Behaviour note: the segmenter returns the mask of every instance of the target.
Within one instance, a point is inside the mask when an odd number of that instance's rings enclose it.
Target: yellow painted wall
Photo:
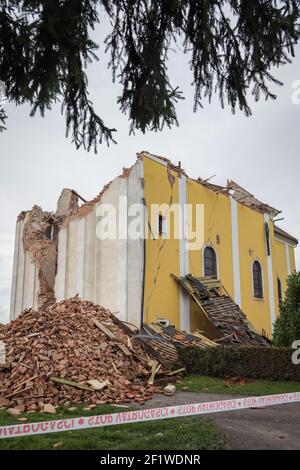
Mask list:
[[[286,247],[285,242],[277,239],[275,240],[274,261],[274,275],[277,283],[277,276],[281,280],[282,286],[283,299],[284,299],[287,287],[288,270],[287,265],[288,267],[288,261],[286,258]],[[293,272],[296,270],[295,257],[295,250],[293,246],[289,245],[288,249],[291,272]],[[279,314],[279,309],[278,302],[279,304],[278,295],[278,290],[276,285],[276,297],[275,295],[276,303],[276,313]]]
[[[287,270],[286,251],[284,242],[282,242],[276,239],[274,246],[275,247],[273,259],[273,263],[274,277],[281,279],[283,298],[284,299],[287,286],[287,282],[288,272]],[[275,296],[276,302],[276,313],[279,314],[279,309],[278,305],[279,303],[278,294],[278,290],[276,286]]]
[[[289,246],[289,252],[290,260],[291,272],[294,272],[296,270],[295,255],[295,251],[293,247],[291,246]]]
[[[210,190],[193,180],[188,180],[188,203],[194,206],[197,204],[204,204],[205,209],[204,214],[204,245],[211,245],[217,254],[218,262],[218,275],[222,280],[224,286],[232,296],[234,293],[233,274],[232,251],[231,218],[231,208],[230,199],[222,194],[218,194]],[[191,251],[189,255],[189,261],[191,274],[195,276],[203,276],[203,249],[200,251]]]
[[[180,292],[177,283],[171,278],[170,273],[180,276],[180,264],[179,241],[172,237],[168,240],[158,237],[154,241],[151,237],[150,230],[148,230],[148,238],[146,241],[146,270],[144,300],[144,309],[145,321],[155,323],[159,317],[168,319],[171,324],[175,324],[178,328],[180,324]],[[176,173],[172,172],[172,175],[176,178],[172,187],[168,178],[168,170],[166,166],[150,159],[144,156],[144,195],[148,209],[151,204],[163,204],[178,203],[178,181]],[[152,233],[157,232],[157,227],[152,227]],[[174,227],[172,223],[170,229],[172,235]],[[148,220],[151,221],[151,215],[149,210],[148,216]]]
[[[260,333],[264,330],[271,337],[271,323],[270,316],[269,293],[266,250],[265,231],[265,223],[263,215],[241,204],[238,204],[239,238],[240,263],[241,291],[242,308],[250,321]],[[259,300],[255,299],[253,293],[252,265],[255,260],[260,261],[263,271],[264,295],[264,300]]]
[[[265,233],[265,222],[263,214],[238,203],[238,209],[240,277],[242,309],[258,332],[265,331],[268,336],[272,337],[271,324],[267,257]],[[144,304],[145,321],[156,322],[158,318],[165,318],[177,327],[180,327],[180,289],[170,274],[180,276],[180,241],[172,237],[166,240],[157,236],[153,241],[149,229],[146,244],[146,270]],[[194,216],[196,204],[204,204],[204,245],[210,245],[215,249],[218,259],[218,275],[228,293],[234,298],[234,281],[232,251],[231,205],[230,198],[225,195],[216,193],[194,180],[187,178],[187,202],[193,206]],[[144,194],[148,209],[151,204],[179,204],[178,183],[178,174],[163,164],[144,156]],[[274,238],[273,222],[270,222],[270,240],[272,253],[274,298],[276,311],[278,315],[278,296],[277,277],[281,278],[283,294],[286,288],[287,268],[285,246]],[[264,299],[260,300],[254,298],[252,269],[253,263],[256,259],[260,261],[263,269]],[[189,251],[189,272],[196,277],[203,276],[203,250]],[[191,301],[191,331],[203,327],[200,320],[195,303]],[[290,255],[291,269],[295,269],[294,249],[290,246],[289,251]],[[174,227],[172,222],[169,228],[171,235],[174,234]],[[152,231],[157,234],[157,227],[152,227]]]
[[[198,204],[204,204],[204,246],[209,245],[213,247],[217,255],[218,261],[218,276],[222,281],[225,288],[233,297],[234,293],[232,253],[231,220],[231,208],[230,199],[222,194],[218,194],[208,189],[196,181],[189,179],[187,183],[188,201],[193,207],[193,215],[192,220],[194,223],[192,227],[193,232],[195,229],[195,212],[194,207]],[[196,277],[204,276],[203,267],[203,249],[195,251],[190,251],[189,258],[190,273]],[[192,301],[191,306],[191,332],[202,327],[201,321],[196,304]]]
[[[146,265],[145,296],[144,301],[145,321],[156,322],[158,317],[169,319],[170,323],[180,327],[180,292],[178,286],[170,274],[180,275],[180,245],[179,240],[172,239],[168,240],[159,237],[155,240],[151,239],[150,230],[146,245]],[[187,202],[193,206],[192,230],[196,230],[196,204],[204,204],[205,209],[204,216],[204,244],[213,246],[217,254],[218,260],[218,274],[228,292],[232,295],[234,291],[233,282],[232,251],[231,224],[231,211],[229,198],[209,190],[194,180],[187,179]],[[171,173],[175,180],[172,188],[168,176],[168,170],[166,166],[144,156],[144,193],[147,206],[149,209],[151,204],[162,204],[179,203],[178,190],[178,175],[173,170]],[[191,274],[198,277],[203,275],[203,249],[189,252],[189,269]],[[191,331],[201,327],[201,322],[195,304],[191,302]],[[172,223],[170,229],[172,235],[174,227]],[[147,218],[151,219],[149,211]],[[157,231],[154,226],[152,232]]]

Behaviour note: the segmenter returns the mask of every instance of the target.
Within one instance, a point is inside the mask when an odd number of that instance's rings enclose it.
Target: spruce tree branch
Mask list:
[[[17,105],[29,103],[33,115],[38,109],[43,116],[56,102],[61,101],[66,119],[66,134],[71,135],[76,148],[97,149],[98,144],[114,142],[113,134],[115,130],[106,126],[89,99],[86,66],[98,59],[96,53],[98,46],[91,38],[90,34],[104,15],[108,16],[112,30],[105,40],[106,50],[110,52],[109,64],[114,80],[119,79],[123,89],[118,99],[120,110],[128,115],[130,122],[130,131],[162,130],[166,126],[177,125],[176,102],[183,97],[177,86],[171,85],[168,69],[168,58],[172,45],[171,41],[183,40],[184,52],[192,54],[190,64],[193,72],[195,89],[194,108],[202,107],[204,98],[210,99],[216,93],[223,108],[227,102],[233,112],[239,107],[247,115],[252,114],[247,102],[249,90],[259,100],[261,92],[266,98],[275,96],[270,90],[269,84],[281,85],[272,74],[272,68],[288,63],[294,55],[294,47],[299,40],[300,0],[171,0],[56,0],[50,1],[28,0],[0,0],[0,79],[7,84],[7,99]],[[0,123],[3,129],[7,116],[1,111]]]

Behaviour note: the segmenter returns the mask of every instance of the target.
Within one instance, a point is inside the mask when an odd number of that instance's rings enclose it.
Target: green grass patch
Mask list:
[[[127,424],[102,428],[98,428],[76,431],[71,431],[35,436],[30,436],[18,438],[0,439],[0,450],[15,450],[19,449],[38,450],[55,449],[55,444],[60,443],[58,449],[69,450],[189,450],[208,450],[225,448],[225,443],[222,435],[212,419],[196,417],[188,417],[141,423]],[[80,406],[76,411],[60,410],[54,415],[38,413],[25,413],[21,416],[28,418],[27,422],[48,421],[52,419],[59,419],[102,414],[123,411],[114,407],[107,406],[96,408],[91,411],[86,411]],[[0,411],[0,426],[12,424],[23,424],[12,417],[5,411]]]
[[[247,396],[269,395],[285,393],[300,392],[300,382],[295,382],[289,381],[283,382],[277,381],[255,380],[247,380],[245,384],[234,383],[231,381],[226,381],[223,379],[200,376],[188,376],[183,379],[183,381],[177,384],[177,390],[183,390],[191,392],[216,393],[234,395],[249,395]]]

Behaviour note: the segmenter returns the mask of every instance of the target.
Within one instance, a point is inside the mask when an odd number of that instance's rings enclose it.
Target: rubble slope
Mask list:
[[[82,403],[97,404],[129,402],[134,399],[141,403],[150,398],[154,391],[154,387],[148,385],[148,380],[153,365],[141,345],[135,344],[133,348],[130,338],[115,319],[111,312],[91,302],[75,298],[54,304],[38,311],[26,310],[15,320],[1,329],[0,338],[6,345],[6,359],[9,369],[0,370],[0,406],[13,407],[29,410],[39,409],[43,404],[61,405],[68,406],[72,403]],[[96,380],[105,387],[101,390],[94,390],[93,385],[87,384],[88,380]],[[54,379],[72,381],[76,385],[69,385],[58,382]]]

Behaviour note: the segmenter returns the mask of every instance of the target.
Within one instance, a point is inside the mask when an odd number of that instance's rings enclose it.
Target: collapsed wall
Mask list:
[[[133,239],[127,236],[127,224],[129,220],[128,216],[134,204],[143,202],[143,165],[141,161],[137,161],[130,170],[124,169],[123,174],[107,184],[97,198],[84,204],[76,211],[66,218],[59,231],[57,273],[55,283],[55,293],[58,301],[71,298],[78,294],[83,300],[88,300],[111,310],[121,320],[140,326],[141,316],[143,284],[143,251],[144,243],[141,238]],[[99,237],[98,224],[102,217],[106,219],[109,227],[114,227],[114,219],[117,223],[115,237],[113,233],[108,233],[108,237]],[[120,235],[121,228],[124,236]],[[127,209],[122,205],[127,204]]]
[[[67,189],[63,190],[55,213],[46,212],[36,205],[31,211],[22,212],[17,220],[11,300],[11,309],[10,320],[15,319],[25,309],[32,308],[37,309],[45,307],[55,302],[79,295],[82,299],[91,301],[111,310],[121,319],[140,326],[141,317],[143,282],[143,257],[144,243],[142,239],[127,239],[128,212],[134,203],[143,204],[143,164],[139,159],[132,169],[123,169],[123,174],[107,184],[96,198],[79,206],[78,201],[79,195],[73,190]],[[116,217],[118,235],[120,215],[123,209],[120,205],[120,197],[126,204],[124,222],[126,237],[115,237],[100,239],[97,234],[97,226],[99,218],[99,206],[109,205],[113,209],[112,216]]]
[[[15,319],[24,309],[45,307],[55,302],[55,295],[54,290],[57,267],[57,256],[58,236],[59,228],[65,219],[67,215],[78,207],[78,198],[70,189],[64,189],[59,199],[56,213],[47,212],[42,210],[39,206],[34,206],[31,211],[22,212],[18,217],[16,225],[14,258],[10,312],[10,320]]]

